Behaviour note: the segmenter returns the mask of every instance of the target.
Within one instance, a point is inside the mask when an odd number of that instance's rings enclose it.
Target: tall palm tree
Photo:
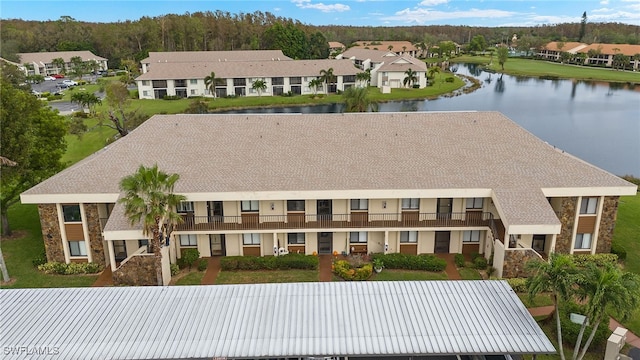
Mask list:
[[[309,87],[312,89],[314,97],[317,93],[317,91],[319,87],[323,86],[323,82],[322,79],[318,78],[316,78],[309,81]]]
[[[256,90],[258,93],[259,97],[260,97],[262,92],[267,89],[267,86],[265,81],[260,79],[256,80],[252,83],[252,89]]]
[[[576,274],[576,268],[572,260],[568,255],[555,253],[551,253],[550,257],[548,262],[537,260],[530,261],[526,264],[526,268],[532,275],[527,280],[526,284],[529,297],[532,300],[539,292],[551,292],[554,304],[560,357],[565,360],[563,347],[561,326],[559,310],[559,300],[566,301],[571,296],[573,289],[573,285],[577,279]]]
[[[59,73],[65,73],[66,71],[65,67],[66,63],[63,58],[55,58],[53,59],[52,60],[52,64],[56,66],[58,74]]]
[[[368,110],[377,111],[377,102],[373,101],[368,95],[368,88],[356,87],[349,87],[344,91],[343,96],[344,101],[345,105],[344,112],[367,112]]]
[[[369,83],[371,79],[371,76],[370,69],[365,70],[367,71],[361,72],[356,74],[356,80],[361,83],[364,87],[368,86]]]
[[[403,73],[407,76],[403,79],[403,85],[406,87],[408,85],[412,86],[416,82],[418,81],[418,77],[416,72],[409,68]]]
[[[600,324],[604,321],[608,324],[609,315],[608,310],[614,309],[624,320],[631,316],[640,305],[640,277],[636,274],[624,272],[615,264],[607,264],[603,266],[599,266],[589,263],[578,280],[578,299],[582,302],[586,302],[586,317],[581,327],[574,350],[573,360],[582,360],[591,343]],[[592,331],[580,352],[580,345],[587,323],[592,323]]]
[[[335,77],[333,68],[328,68],[330,69],[324,69],[320,70],[320,78],[327,88],[325,89],[325,93],[328,93],[328,86],[332,84],[334,80]]]
[[[215,99],[216,97],[215,87],[216,87],[217,80],[215,72],[212,71],[209,75],[204,78],[205,85]]]
[[[118,201],[124,205],[126,216],[132,225],[142,222],[144,235],[151,237],[150,246],[156,260],[156,271],[157,285],[163,285],[161,248],[164,240],[169,238],[174,225],[183,220],[175,211],[176,206],[182,201],[186,199],[183,195],[174,194],[174,187],[179,178],[179,174],[168,174],[159,170],[157,164],[151,167],[139,166],[137,172],[122,179],[120,183],[120,188],[124,193],[123,197]]]
[[[439,67],[434,65],[435,66],[430,67],[428,71],[428,75],[431,80],[435,80],[435,74],[440,72],[440,68]]]

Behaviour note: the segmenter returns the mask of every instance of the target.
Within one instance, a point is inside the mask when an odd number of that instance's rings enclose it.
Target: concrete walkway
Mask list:
[[[319,261],[319,282],[331,282],[333,278],[333,274],[331,269],[333,257],[327,254],[327,255],[318,255]]]
[[[220,260],[221,256],[216,256],[208,258],[208,264],[207,269],[201,281],[201,285],[215,285],[217,277],[221,269]]]
[[[445,260],[447,265],[446,264],[445,273],[446,273],[449,280],[461,280],[461,277],[454,262],[455,254],[433,254],[440,258]]]
[[[110,266],[107,266],[98,277],[97,279],[92,286],[92,287],[96,287],[113,286],[113,281],[112,272]]]

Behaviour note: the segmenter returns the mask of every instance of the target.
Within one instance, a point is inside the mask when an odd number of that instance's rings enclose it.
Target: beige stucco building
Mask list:
[[[110,265],[116,274],[123,264],[145,256],[146,242],[140,228],[129,224],[118,201],[120,179],[135,172],[139,166],[157,164],[161,170],[181,175],[175,190],[188,198],[178,209],[185,221],[176,228],[165,251],[168,259],[174,262],[184,248],[197,248],[202,256],[248,255],[269,256],[290,252],[309,254],[399,252],[412,254],[433,253],[479,253],[491,258],[499,276],[519,276],[527,259],[543,258],[553,251],[568,253],[598,253],[610,251],[619,195],[634,195],[638,187],[543,142],[498,112],[444,112],[438,113],[286,114],[258,115],[156,115],[123,138],[20,195],[23,203],[38,204],[48,259],[55,262],[92,261]]]
[[[64,73],[65,71],[73,67],[71,59],[78,56],[85,63],[95,62],[96,70],[108,70],[107,59],[96,55],[91,52],[92,51],[71,51],[51,52],[19,53],[20,63],[25,65],[26,75],[40,75],[45,76]],[[65,62],[64,67],[59,67],[53,60],[60,58]]]

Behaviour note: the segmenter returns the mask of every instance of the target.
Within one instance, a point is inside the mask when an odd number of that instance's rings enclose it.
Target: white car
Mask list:
[[[62,81],[62,83],[70,87],[73,86],[77,86],[78,84],[78,83],[72,80],[71,80],[66,79]]]
[[[55,77],[51,76],[48,76],[44,77],[44,80],[47,81],[55,81],[56,79]]]

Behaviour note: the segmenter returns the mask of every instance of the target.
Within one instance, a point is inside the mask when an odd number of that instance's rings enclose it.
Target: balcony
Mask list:
[[[241,231],[264,230],[327,229],[374,228],[421,228],[485,226],[496,230],[496,222],[490,212],[444,213],[421,213],[415,212],[374,214],[363,212],[355,212],[351,214],[313,215],[298,213],[286,215],[270,215],[244,214],[240,216],[197,216],[185,215],[181,224],[177,225],[176,230],[181,231]]]

